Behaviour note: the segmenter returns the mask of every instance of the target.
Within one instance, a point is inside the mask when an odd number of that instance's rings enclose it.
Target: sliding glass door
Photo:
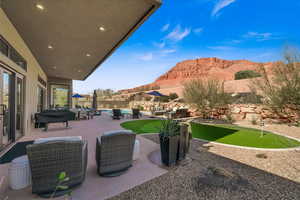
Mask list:
[[[0,65],[0,151],[20,137],[24,135],[24,77],[21,75],[8,70]]]
[[[12,107],[11,103],[12,97],[12,85],[13,81],[12,80],[12,73],[0,67],[0,149],[1,149],[12,142],[14,140],[14,136],[12,134],[12,119],[11,121]]]
[[[24,80],[23,76],[19,75],[17,75],[16,82],[16,140],[24,135],[24,130],[23,126],[24,120]]]

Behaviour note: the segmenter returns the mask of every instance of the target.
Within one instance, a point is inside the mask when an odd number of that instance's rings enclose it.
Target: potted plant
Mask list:
[[[178,158],[178,149],[179,143],[180,127],[179,122],[172,120],[167,119],[169,120],[164,120],[160,129],[159,135],[160,143],[161,155],[162,163],[168,166],[171,166],[175,164]]]

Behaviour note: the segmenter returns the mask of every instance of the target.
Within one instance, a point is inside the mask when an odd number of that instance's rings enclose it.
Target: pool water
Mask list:
[[[126,109],[121,109],[121,113],[124,114],[132,114],[132,110]],[[103,112],[107,113],[112,114],[112,110],[110,109],[106,109],[108,110],[100,110]]]

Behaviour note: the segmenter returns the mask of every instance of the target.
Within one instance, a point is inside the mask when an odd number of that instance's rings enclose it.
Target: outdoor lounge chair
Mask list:
[[[117,120],[121,119],[122,115],[121,110],[119,109],[112,109],[112,118],[115,119],[119,119]]]
[[[72,111],[71,112],[75,113],[75,120],[79,120],[79,116],[80,118],[79,113],[80,112],[77,108],[73,108],[68,110]]]
[[[140,110],[138,109],[132,109],[132,118],[134,119],[138,119],[139,118],[141,114],[140,115]]]
[[[132,165],[133,159],[134,145],[136,136],[133,132],[125,130],[120,130],[118,131],[113,131],[105,133],[104,135],[97,138],[96,145],[96,155],[97,171],[100,176],[118,176],[126,172]]]
[[[175,109],[177,110],[166,113],[166,116],[171,119],[176,119],[185,118],[189,116],[189,114],[188,109],[184,108],[179,108],[181,109]]]
[[[72,188],[81,184],[84,180],[86,175],[87,161],[87,142],[83,140],[76,137],[67,137],[66,139],[60,138],[62,139],[56,138],[52,140],[48,140],[49,138],[44,139],[46,141],[29,145],[27,147],[27,152],[31,170],[32,180],[32,193],[37,194],[43,197],[50,197],[53,193],[58,183],[58,175],[64,171],[69,180],[63,183],[63,185],[68,186],[68,190],[58,190],[55,196],[63,195],[69,192]]]
[[[89,119],[88,113],[86,109],[81,108],[79,112],[79,120],[82,119]]]

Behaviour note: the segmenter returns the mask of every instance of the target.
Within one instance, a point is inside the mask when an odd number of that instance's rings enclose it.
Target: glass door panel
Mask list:
[[[0,122],[0,145],[2,148],[12,142],[13,138],[11,134],[11,104],[10,106],[11,98],[11,82],[12,74],[2,69],[0,71]]]
[[[38,99],[37,108],[37,112],[40,112],[44,110],[45,108],[45,89],[40,86],[38,86],[37,89]]]
[[[19,137],[23,136],[23,128],[24,110],[24,89],[23,78],[19,77],[17,77],[16,84],[16,138],[21,138]]]
[[[52,106],[57,108],[62,107],[68,107],[69,105],[69,93],[70,91],[68,86],[60,85],[53,85],[52,84],[51,89],[52,95],[51,93],[52,98],[51,100]]]

